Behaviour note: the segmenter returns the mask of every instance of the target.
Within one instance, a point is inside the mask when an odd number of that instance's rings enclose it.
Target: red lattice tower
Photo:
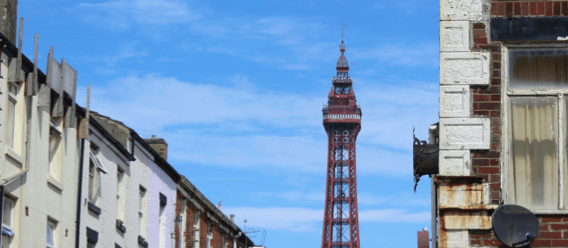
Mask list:
[[[333,85],[329,94],[328,104],[323,109],[323,123],[328,136],[328,155],[325,204],[322,241],[322,248],[359,248],[359,235],[358,216],[356,170],[356,139],[361,127],[361,108],[357,105],[351,79],[348,73],[349,69],[348,62],[344,55],[346,49],[343,39],[340,46],[341,55],[338,60],[336,68],[337,74],[332,80]]]

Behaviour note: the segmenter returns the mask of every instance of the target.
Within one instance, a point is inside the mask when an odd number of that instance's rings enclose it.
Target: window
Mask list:
[[[145,213],[146,209],[146,189],[141,186],[140,185],[139,196],[139,232],[140,236],[145,237],[146,227]]]
[[[123,199],[125,195],[123,191],[124,185],[124,171],[119,167],[118,166],[117,173],[117,219],[118,219],[122,220],[124,201],[124,199]]]
[[[194,244],[197,244],[197,247],[200,247],[201,242],[200,241],[199,229],[200,227],[200,212],[199,210],[195,210],[194,223]]]
[[[95,248],[96,247],[95,244],[88,243],[87,246],[87,248]]]
[[[96,205],[98,200],[101,196],[101,187],[100,183],[101,177],[101,172],[106,174],[107,172],[101,161],[98,157],[98,154],[100,150],[98,146],[92,141],[90,145],[91,148],[89,152],[90,159],[89,160],[89,198],[90,202]]]
[[[184,217],[183,210],[180,210],[180,216],[179,216],[181,221],[179,224],[179,232],[180,234],[178,238],[179,248],[182,248],[185,241],[185,234]]]
[[[3,230],[2,235],[2,245],[1,243],[2,248],[9,248],[11,245],[11,240],[13,236],[13,231],[12,227],[14,204],[14,200],[8,197],[9,196],[4,196],[4,203],[2,217],[2,229],[6,231],[4,232]]]
[[[9,97],[7,112],[8,114],[6,122],[7,125],[6,130],[6,143],[9,147],[14,148],[15,132],[16,109],[18,92],[18,87],[16,84],[12,83],[8,83],[8,87]]]
[[[212,233],[212,224],[210,220],[208,218],[207,223],[207,237],[206,248],[211,248],[211,242],[213,234]]]
[[[56,246],[56,224],[54,221],[50,220],[48,220],[47,225],[47,248],[55,248]]]
[[[12,220],[14,205],[14,201],[10,198],[8,196],[4,196],[4,202],[2,220],[2,226],[5,227],[12,229]]]
[[[49,166],[48,173],[55,179],[60,181],[62,158],[61,160],[62,153],[58,150],[61,150],[60,146],[62,142],[61,143],[62,137],[62,130],[59,124],[61,117],[56,119],[51,119],[50,124],[49,148]]]
[[[186,200],[184,199],[182,199],[180,203],[180,218],[181,222],[179,224],[180,235],[179,236],[179,248],[183,248],[186,241],[186,221],[185,217],[186,207]]]
[[[100,178],[100,174],[97,168],[96,168],[92,159],[90,159],[89,168],[89,201],[94,204],[96,204],[97,200],[98,200],[100,183],[99,182]]]
[[[505,177],[506,196],[508,203],[518,204],[540,213],[563,211],[568,199],[568,182],[566,157],[568,153],[567,147],[568,121],[568,103],[565,99],[568,94],[568,49],[559,47],[541,48],[513,46],[508,50],[508,79],[507,92],[503,102],[507,111],[504,135],[508,135],[507,141],[504,147],[509,153]]]
[[[159,247],[161,248],[165,248],[165,234],[166,236],[165,229],[165,219],[166,217],[164,213],[165,211],[165,207],[161,206],[160,205],[159,212]]]

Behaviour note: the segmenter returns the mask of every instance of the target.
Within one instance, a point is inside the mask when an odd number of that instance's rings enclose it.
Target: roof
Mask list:
[[[12,58],[17,57],[18,49],[5,35],[0,32],[0,42],[2,51]],[[25,56],[22,51],[22,69],[27,72],[32,72],[33,70],[34,65],[32,61],[26,56]],[[46,76],[45,73],[38,68],[38,82],[41,84],[45,84],[46,80]]]
[[[242,230],[232,221],[220,210],[200,192],[186,177],[182,175],[180,180],[179,183],[182,187],[186,189],[195,195],[195,197],[199,199],[202,202],[225,223],[225,224],[242,233]],[[248,237],[248,241],[247,241],[250,245],[254,246],[254,242]]]
[[[122,146],[122,144],[117,140],[99,123],[93,118],[89,118],[89,124],[95,128],[110,142],[125,156],[131,161],[134,161],[135,159],[131,153]],[[76,105],[76,114],[78,117],[85,118],[86,110],[82,107],[78,105]]]

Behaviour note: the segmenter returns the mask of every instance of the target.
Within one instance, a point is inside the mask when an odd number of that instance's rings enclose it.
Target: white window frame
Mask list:
[[[159,247],[161,248],[165,247],[166,240],[165,221],[166,216],[165,215],[165,206],[160,206],[159,209],[159,216],[158,214],[159,221],[158,225],[159,229]]]
[[[53,245],[49,244],[47,244],[47,247],[48,248],[56,248],[57,246],[57,239],[56,241],[57,236],[56,231],[57,233],[57,224],[56,222],[49,219],[48,219],[47,223],[47,227],[48,231],[51,227],[51,240],[53,241]],[[47,238],[49,238],[49,231],[47,235]],[[47,239],[46,238],[46,243],[47,243]]]
[[[12,110],[13,111],[12,116],[7,118],[13,118],[12,122],[11,139],[11,144],[7,144],[10,148],[14,149],[15,139],[16,139],[15,135],[16,125],[17,103],[17,101],[19,88],[18,84],[15,84],[9,81],[8,86],[8,101],[9,101],[13,102],[14,106]],[[10,90],[10,86],[14,86],[16,89],[16,94],[14,95]],[[7,112],[9,115],[10,111],[9,113],[10,109]],[[8,129],[7,132],[11,132]]]
[[[200,225],[200,219],[201,211],[197,209],[194,212],[194,226],[193,224],[194,230],[194,235],[193,235],[195,247],[200,247],[200,237],[199,233]]]
[[[92,159],[89,159],[89,182],[88,180],[89,186],[88,184],[89,193],[88,191],[89,202],[96,205],[97,200],[100,192],[100,172],[99,170]],[[90,166],[92,162],[93,166]]]
[[[207,221],[207,233],[206,238],[207,236],[206,248],[211,248],[211,242],[213,238],[212,225],[211,221],[209,218]]]
[[[52,119],[50,121],[49,145],[49,153],[48,174],[55,178],[60,179],[59,173],[57,172],[51,171],[57,166],[62,166],[59,164],[52,164],[55,162],[62,162],[55,159],[57,155],[57,150],[61,148],[63,135],[63,132],[56,120]],[[53,146],[54,146],[53,142],[55,142],[55,138],[57,138],[58,143],[55,148],[55,150]],[[55,135],[58,135],[58,137],[55,137]],[[56,168],[59,169],[61,168]]]
[[[4,195],[4,200],[3,211],[6,211],[8,203],[9,205],[10,203],[9,215],[8,217],[10,221],[10,225],[4,224],[4,222],[6,218],[6,216],[4,216],[4,212],[2,212],[2,220],[1,227],[5,228],[13,232],[14,231],[12,227],[14,213],[15,203],[14,199],[6,195]],[[9,248],[11,247],[12,237],[2,234],[1,234],[0,235],[2,235],[2,241],[3,243],[8,243],[8,246],[4,248]],[[2,245],[1,243],[0,246]]]
[[[123,192],[125,176],[125,171],[123,171],[117,164],[117,219],[122,220],[123,211],[125,202],[123,198],[125,198],[124,192]]]
[[[97,167],[100,170],[104,173],[107,174],[107,171],[102,162],[98,157],[98,156],[97,152],[93,151],[93,149],[89,150],[90,157],[92,158],[94,163]]]
[[[147,236],[146,235],[146,230],[145,230],[147,226],[145,222],[146,214],[146,209],[147,189],[140,185],[139,190],[139,235],[143,237]]]
[[[4,216],[4,212],[2,213],[2,227],[8,228],[8,229],[12,231],[13,213],[15,205],[15,201],[11,198],[5,195],[4,194],[4,199],[3,212],[6,208],[8,202],[10,205],[11,206],[9,211],[10,211],[9,217],[10,221],[10,225],[8,225],[4,224],[5,219]]]
[[[512,138],[510,102],[510,97],[525,96],[557,97],[557,106],[558,114],[556,115],[558,126],[558,152],[557,156],[558,162],[558,196],[557,209],[529,209],[536,214],[567,214],[568,210],[565,205],[565,184],[564,186],[565,174],[564,162],[568,154],[565,154],[566,146],[563,136],[566,136],[564,126],[568,126],[564,123],[568,109],[563,106],[566,106],[565,97],[568,97],[568,89],[539,90],[529,89],[530,90],[522,89],[510,90],[509,85],[510,81],[509,76],[509,55],[510,50],[523,49],[532,49],[536,50],[541,49],[566,49],[568,52],[568,44],[562,43],[550,43],[548,44],[530,43],[524,44],[507,44],[502,46],[501,66],[502,76],[501,94],[502,104],[502,128],[501,143],[504,153],[501,157],[503,160],[503,166],[501,172],[501,185],[502,197],[505,204],[512,204],[516,203],[512,199],[513,193],[509,194],[508,177],[513,163],[511,146],[510,142]]]

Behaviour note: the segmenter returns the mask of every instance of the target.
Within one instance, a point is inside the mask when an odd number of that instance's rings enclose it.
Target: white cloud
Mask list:
[[[385,223],[421,223],[430,222],[431,218],[431,213],[427,211],[417,212],[412,212],[408,210],[398,209],[379,209],[377,210],[369,210],[359,211],[359,221],[362,222]]]
[[[175,78],[162,76],[154,74],[148,74],[141,77],[133,75],[111,81],[107,85],[93,86],[92,91],[92,108],[111,117],[120,117],[123,122],[143,132],[158,131],[168,126],[191,124],[216,124],[236,122],[251,122],[268,124],[283,127],[313,127],[321,125],[321,98],[305,96],[294,94],[281,94],[277,92],[270,92],[264,93],[254,89],[253,84],[248,83],[246,78],[233,77],[225,80],[233,82],[234,86],[222,86],[211,84],[199,84],[181,81]],[[318,106],[315,108],[309,108],[305,106]]]
[[[358,140],[360,145],[370,147],[380,145],[385,148],[391,148],[411,152],[413,139],[412,136],[413,127],[416,127],[416,136],[421,139],[425,139],[427,134],[427,126],[432,124],[438,121],[438,112],[439,108],[438,99],[439,95],[438,90],[438,85],[434,83],[422,82],[400,82],[391,84],[356,78],[357,85],[354,86],[358,102],[361,104],[363,113],[362,122],[362,129]]]
[[[200,134],[198,130],[194,132],[175,132],[165,137],[169,144],[176,144],[176,148],[171,146],[169,153],[174,161],[187,162],[200,164],[251,169],[260,171],[275,170],[279,172],[290,173],[306,172],[313,173],[322,173],[325,169],[325,142],[316,142],[309,138],[297,136],[286,137],[262,135],[238,136],[239,137],[204,135]]]
[[[99,70],[110,72],[115,72],[111,68],[115,67],[117,63],[127,60],[134,61],[141,58],[146,57],[149,53],[143,48],[139,48],[138,42],[134,41],[130,41],[123,44],[117,47],[116,51],[111,54],[106,55],[88,56],[84,56],[83,59],[84,62],[89,62],[96,63],[98,67],[101,63],[107,69],[101,69]]]
[[[231,83],[223,86],[212,84],[198,84],[153,74],[141,76],[133,75],[117,79],[105,85],[93,86],[91,101],[92,109],[112,118],[116,118],[133,128],[142,135],[157,134],[170,142],[170,161],[217,166],[243,168],[251,170],[266,170],[287,173],[324,173],[326,169],[326,135],[321,126],[321,103],[324,98],[261,90],[246,77],[237,75],[223,80]],[[359,175],[390,175],[400,176],[412,174],[412,123],[421,130],[431,123],[426,120],[438,118],[430,114],[437,111],[436,95],[424,88],[415,88],[375,85],[375,87],[365,87],[358,99],[363,99],[363,129],[358,138],[357,153],[357,166]],[[83,95],[79,94],[79,102],[84,102]],[[270,132],[275,128],[283,130],[278,132]]]
[[[324,192],[308,192],[310,193],[299,191],[289,191],[285,192],[277,192],[279,193],[271,192],[262,192],[258,193],[259,196],[266,197],[275,197],[283,199],[287,201],[299,201],[306,202],[304,201],[315,202],[324,202],[325,194],[322,193]]]
[[[417,196],[411,193],[401,192],[393,194],[397,196],[381,196],[365,192],[358,192],[357,197],[359,206],[374,206],[378,205],[399,207],[403,206],[410,207],[408,206],[426,207],[426,208],[430,207],[431,202],[431,198],[417,198]],[[286,191],[284,192],[261,192],[256,194],[262,197],[274,197],[283,199],[289,202],[319,202],[323,204],[326,195],[321,192]]]
[[[404,192],[400,192],[395,195],[397,196],[380,196],[364,192],[359,192],[357,196],[358,196],[358,203],[360,206],[365,205],[369,206],[376,205],[402,206],[430,207],[431,199],[427,198],[419,198],[415,195]]]
[[[412,45],[408,44],[399,44],[396,43],[392,44],[382,44],[376,47],[357,49],[352,56],[356,60],[376,60],[381,63],[400,66],[424,66],[437,67],[439,58],[439,44],[435,43],[420,43]]]
[[[247,227],[281,230],[285,230],[299,232],[320,232],[323,219],[323,210],[319,209],[299,208],[267,207],[225,207],[221,209],[226,215],[235,214],[235,222],[240,224],[247,218]],[[402,209],[377,209],[375,210],[367,210],[359,211],[359,222],[382,223],[424,223],[429,222],[431,216],[430,212],[414,212]]]
[[[148,24],[159,25],[177,23],[182,23],[196,19],[200,16],[192,12],[185,2],[174,0],[117,0],[108,2],[96,3],[82,3],[77,5],[76,8],[85,12],[84,20],[96,24],[101,22],[108,25],[108,27],[113,27],[124,28],[129,26],[134,23],[147,25]]]

